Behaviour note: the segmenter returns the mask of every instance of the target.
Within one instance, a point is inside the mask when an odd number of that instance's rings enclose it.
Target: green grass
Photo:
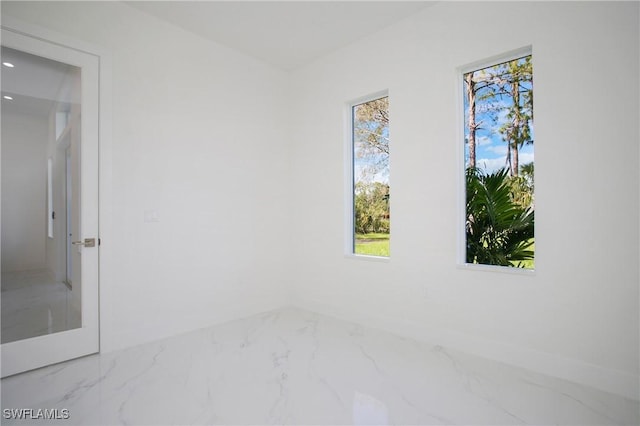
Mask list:
[[[389,234],[373,233],[368,234],[356,234],[355,251],[356,254],[375,256],[389,257],[390,251]],[[534,269],[535,265],[534,260],[522,261],[525,268]],[[535,242],[530,248],[535,251]]]
[[[390,251],[389,234],[372,233],[370,234],[356,234],[355,253],[363,255],[378,256],[389,257]]]
[[[522,263],[523,267],[527,269],[535,269],[535,259],[531,259],[533,260],[528,260],[517,262],[512,262],[515,267],[517,263]],[[529,249],[535,252],[535,241],[530,247]]]

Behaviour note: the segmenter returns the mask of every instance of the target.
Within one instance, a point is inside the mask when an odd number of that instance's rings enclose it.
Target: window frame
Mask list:
[[[351,100],[345,103],[344,108],[344,181],[345,185],[344,211],[345,215],[344,222],[344,256],[348,258],[371,261],[384,262],[389,262],[392,256],[378,256],[355,253],[355,207],[354,186],[355,178],[354,174],[355,170],[354,163],[355,159],[354,152],[354,142],[353,109],[356,106],[385,97],[390,98],[388,89],[384,89]]]
[[[522,47],[481,59],[456,68],[455,73],[455,88],[456,99],[455,103],[456,110],[455,114],[457,127],[456,136],[456,153],[457,195],[457,242],[456,265],[459,270],[495,272],[528,276],[535,276],[539,267],[536,247],[535,268],[531,269],[494,265],[466,263],[466,186],[465,171],[466,173],[464,136],[465,130],[464,91],[464,74],[527,56],[531,56],[532,65],[535,70],[535,57],[532,44]],[[537,238],[537,230],[534,228],[534,238]],[[534,101],[533,109],[536,109]]]
[[[47,237],[50,239],[54,239],[54,216],[53,187],[54,183],[53,174],[53,157],[50,155],[47,159]]]

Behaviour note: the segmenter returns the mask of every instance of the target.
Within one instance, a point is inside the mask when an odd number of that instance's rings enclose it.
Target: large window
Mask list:
[[[533,78],[532,55],[526,55],[463,73],[464,112],[466,206],[465,217],[466,243],[465,263],[492,265],[533,269],[535,248],[534,231],[534,215],[535,209],[534,186]]]
[[[390,253],[390,195],[389,172],[389,98],[385,96],[352,105],[351,110],[351,132],[352,181],[351,190],[353,211],[352,248],[352,254],[387,257]]]

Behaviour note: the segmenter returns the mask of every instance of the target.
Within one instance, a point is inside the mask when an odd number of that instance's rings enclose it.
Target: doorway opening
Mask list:
[[[2,144],[1,149],[2,167],[2,257],[1,274],[2,304],[2,344],[81,327],[80,294],[75,294],[72,285],[73,251],[70,246],[73,235],[73,174],[72,152],[81,140],[74,140],[74,135],[81,136],[73,127],[79,127],[80,97],[80,68],[3,46],[2,51]],[[69,113],[62,129],[58,116],[60,111],[77,111],[78,118]]]

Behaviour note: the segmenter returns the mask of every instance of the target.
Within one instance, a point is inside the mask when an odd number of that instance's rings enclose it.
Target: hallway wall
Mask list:
[[[46,153],[48,138],[48,124],[47,117],[16,112],[3,99],[2,124],[1,180],[2,227],[2,272],[10,272],[46,269],[46,202],[47,166]]]

